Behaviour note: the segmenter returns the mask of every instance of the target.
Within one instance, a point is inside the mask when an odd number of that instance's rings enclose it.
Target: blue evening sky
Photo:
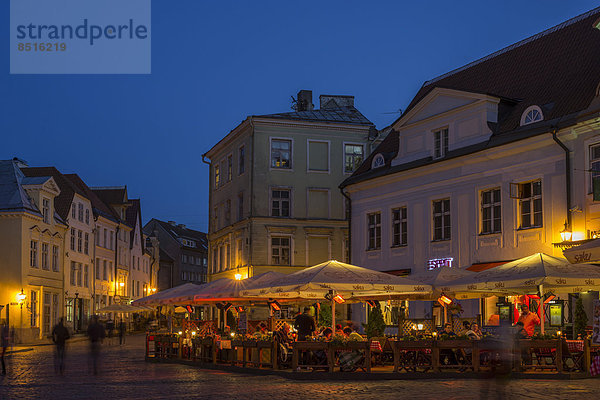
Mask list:
[[[302,89],[312,89],[315,106],[321,93],[355,95],[357,108],[381,129],[398,117],[395,111],[406,107],[423,82],[541,31],[598,6],[598,2],[553,0],[487,2],[483,1],[382,1],[378,2],[356,1],[247,1],[153,0],[152,5],[152,75],[9,75],[9,1],[1,1],[0,24],[5,29],[0,41],[0,159],[23,158],[32,166],[55,166],[64,173],[77,173],[91,186],[127,185],[130,197],[141,197],[144,222],[153,217],[176,221],[205,232],[208,221],[208,169],[200,157],[248,115],[290,111],[290,97]]]

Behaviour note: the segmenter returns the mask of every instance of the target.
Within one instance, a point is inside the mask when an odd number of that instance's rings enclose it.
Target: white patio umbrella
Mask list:
[[[484,292],[493,292],[517,294],[530,294],[538,291],[538,286],[543,285],[545,289],[584,291],[600,288],[600,266],[580,264],[576,265],[570,264],[567,260],[541,253],[537,253],[481,272],[475,273],[447,284],[448,288],[455,292],[475,291]]]
[[[137,312],[150,311],[154,309],[146,306],[137,305],[113,304],[106,307],[104,307],[96,311],[98,313],[133,313]]]
[[[178,286],[161,291],[152,295],[141,298],[136,300],[131,303],[137,305],[160,305],[169,304],[171,298],[176,297],[181,293],[192,288],[197,288],[201,286],[197,284],[191,283],[187,283]]]
[[[222,278],[206,284],[188,288],[179,292],[168,299],[169,303],[180,304],[212,303],[225,301],[232,302],[244,302],[250,300],[256,300],[255,298],[249,299],[243,296],[244,290],[257,286],[268,285],[275,280],[285,276],[285,274],[273,271],[269,271],[254,277],[242,280],[234,280],[226,278]]]
[[[369,297],[392,296],[414,293],[422,293],[431,292],[431,285],[421,283],[403,277],[399,277],[373,270],[339,262],[335,260],[331,260],[299,271],[276,280],[264,286],[246,290],[244,295],[260,297],[269,297],[277,299],[307,299],[322,300],[328,294],[340,295],[347,300],[356,300]],[[332,327],[335,332],[335,301],[332,300]]]
[[[581,263],[600,262],[600,239],[595,239],[586,243],[567,249],[563,250],[563,254],[569,262],[574,263]]]
[[[544,291],[550,289],[554,290],[579,292],[600,288],[600,266],[580,264],[573,265],[566,260],[541,253],[536,254],[516,260],[488,270],[483,271],[447,284],[455,291],[494,292],[517,294],[525,294],[538,293],[543,297]],[[541,312],[541,331],[544,332],[544,312]]]

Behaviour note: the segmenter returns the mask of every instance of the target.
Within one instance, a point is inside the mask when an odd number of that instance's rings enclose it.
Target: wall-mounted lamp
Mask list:
[[[560,231],[560,236],[562,241],[565,242],[571,241],[572,237],[572,232],[569,228],[566,220],[564,224],[564,229]]]

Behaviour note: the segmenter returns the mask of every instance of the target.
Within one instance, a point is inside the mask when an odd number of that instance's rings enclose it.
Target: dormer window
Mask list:
[[[381,167],[385,165],[385,160],[383,155],[381,154],[377,154],[373,159],[371,168],[373,169]]]
[[[50,223],[50,200],[45,198],[43,198],[42,203],[42,208],[43,222],[46,223]]]
[[[444,128],[433,132],[434,134],[434,159],[445,157],[448,151],[448,128]]]
[[[544,119],[542,111],[540,107],[536,106],[529,106],[523,113],[521,119],[520,125],[522,126],[534,123],[540,121]]]

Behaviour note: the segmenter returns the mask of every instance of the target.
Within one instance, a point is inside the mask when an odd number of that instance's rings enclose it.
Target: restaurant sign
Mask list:
[[[439,258],[435,259],[432,259],[428,260],[428,270],[433,270],[442,267],[446,266],[447,267],[452,267],[453,258]]]

